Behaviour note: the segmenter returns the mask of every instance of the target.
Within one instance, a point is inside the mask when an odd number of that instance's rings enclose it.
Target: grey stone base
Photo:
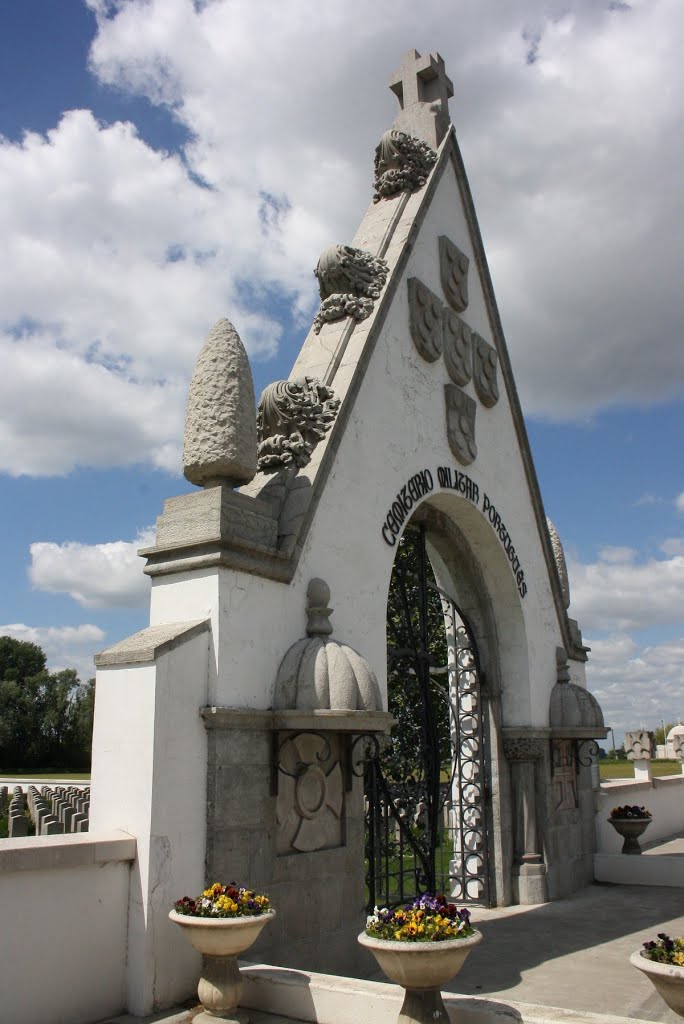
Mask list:
[[[545,903],[548,899],[546,883],[546,866],[542,863],[523,863],[514,866],[512,872],[514,899],[514,903],[529,905]]]
[[[361,778],[352,777],[349,789],[345,789],[341,820],[341,838],[334,847],[301,853],[291,849],[278,855],[278,846],[282,847],[282,816],[279,824],[275,788],[278,779],[273,773],[274,735],[281,741],[289,734],[272,732],[273,717],[269,712],[237,713],[208,718],[208,760],[206,882],[235,882],[267,892],[278,915],[244,956],[251,961],[259,960],[288,968],[312,970],[330,974],[355,975],[360,968],[363,953],[356,940],[365,923],[365,888],[363,795]],[[333,750],[344,750],[344,744],[332,745]]]

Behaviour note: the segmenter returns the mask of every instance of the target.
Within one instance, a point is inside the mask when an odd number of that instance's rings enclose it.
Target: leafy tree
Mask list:
[[[20,641],[8,636],[1,636],[0,641],[0,679],[4,681],[19,681],[36,675],[46,668],[46,657],[39,645],[26,641]]]
[[[52,674],[46,669],[46,655],[36,644],[0,636],[0,767],[5,771],[32,770],[83,770],[89,768],[94,692],[94,680],[83,686],[72,668]]]
[[[666,743],[667,735],[676,723],[672,722],[668,722],[663,727],[662,725],[655,730],[655,740],[656,744],[663,745]]]

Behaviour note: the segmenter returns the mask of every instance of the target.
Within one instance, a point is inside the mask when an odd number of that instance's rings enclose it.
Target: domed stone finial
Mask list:
[[[332,628],[329,619],[332,610],[328,605],[331,590],[323,579],[315,578],[310,581],[307,590],[307,637],[298,641],[289,648],[279,666],[275,683],[273,706],[275,710],[294,709],[303,711],[322,710],[381,710],[382,702],[378,682],[374,672],[364,658],[352,648],[331,638]]]
[[[319,578],[314,578],[309,583],[307,590],[307,612],[308,620],[306,632],[308,636],[323,636],[332,634],[333,630],[329,617],[333,609],[327,606],[330,599],[330,590],[326,582]]]
[[[186,415],[183,454],[183,471],[186,479],[199,486],[209,487],[224,483],[236,486],[247,483],[255,476],[257,451],[256,410],[253,381],[247,354],[236,330],[227,319],[221,319],[212,328],[197,358],[189,391]]]

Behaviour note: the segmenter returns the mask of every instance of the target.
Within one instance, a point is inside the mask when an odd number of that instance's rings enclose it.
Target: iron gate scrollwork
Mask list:
[[[366,762],[365,779],[368,908],[396,905],[423,891],[442,892],[461,902],[489,903],[488,881],[483,713],[477,648],[466,620],[453,599],[436,585],[426,549],[425,527],[407,528],[399,544],[390,587],[387,620],[388,654],[388,709],[398,721],[384,750]]]

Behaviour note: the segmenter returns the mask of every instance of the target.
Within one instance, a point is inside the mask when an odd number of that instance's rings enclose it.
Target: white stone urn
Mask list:
[[[476,930],[470,936],[431,942],[391,941],[373,937],[363,932],[358,937],[358,942],[374,955],[380,967],[390,980],[405,988],[405,996],[397,1024],[449,1024],[449,1018],[441,994],[441,988],[457,974],[473,948],[482,941],[482,934]]]
[[[195,949],[204,955],[203,969],[198,986],[198,995],[204,1011],[194,1018],[193,1024],[209,1024],[217,1019],[248,1024],[249,1018],[246,1012],[238,1010],[243,985],[236,958],[252,945],[264,926],[275,919],[277,913],[273,910],[260,915],[229,918],[210,918],[179,914],[172,910],[169,914],[169,919],[181,927],[185,936]]]
[[[621,852],[625,854],[640,855],[642,852],[639,842],[639,838],[651,822],[653,818],[623,818],[609,817],[607,820],[624,840]]]
[[[684,968],[676,965],[654,961],[643,955],[641,951],[635,951],[630,958],[631,964],[647,976],[665,1003],[680,1016],[684,1017]]]

